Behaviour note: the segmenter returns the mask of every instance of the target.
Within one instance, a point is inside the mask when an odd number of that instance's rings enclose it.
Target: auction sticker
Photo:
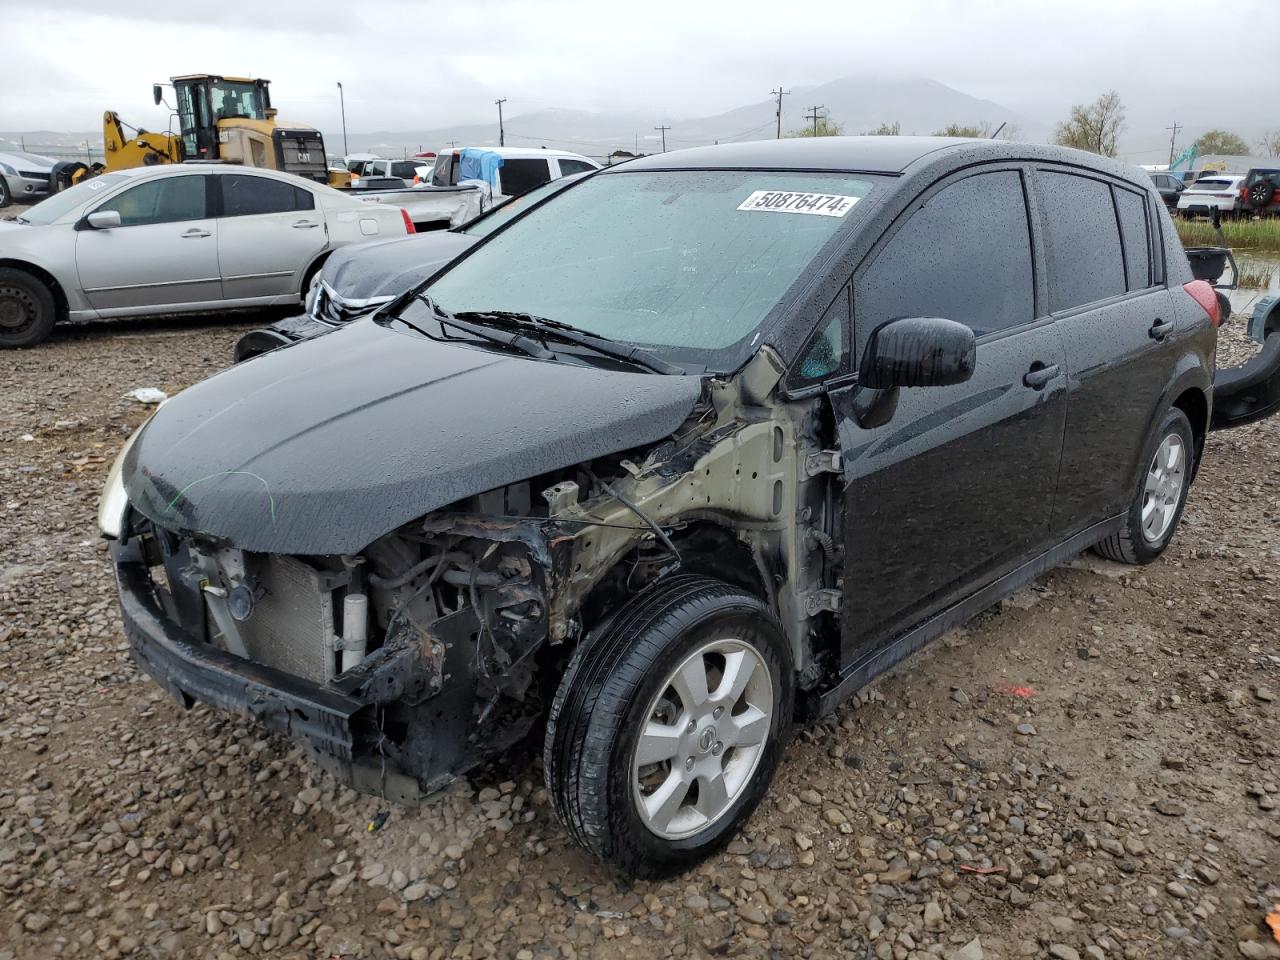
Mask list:
[[[741,211],[755,211],[842,217],[855,205],[860,198],[855,196],[777,191],[755,191],[736,208]]]

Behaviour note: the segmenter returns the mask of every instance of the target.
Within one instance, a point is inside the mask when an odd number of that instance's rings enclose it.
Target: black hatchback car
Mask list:
[[[765,793],[795,723],[824,713],[931,640],[1086,547],[1133,565],[1154,561],[1174,537],[1211,421],[1218,302],[1207,282],[1194,280],[1159,195],[1143,171],[1069,149],[968,140],[892,137],[769,141],[671,152],[601,172],[524,212],[370,318],[244,362],[170,399],[130,441],[112,472],[99,519],[112,547],[126,629],[135,661],[180,701],[238,711],[310,744],[318,761],[348,784],[407,801],[439,787],[531,732],[544,730],[546,783],[565,826],[577,841],[625,875],[659,875],[685,868],[725,842]]]

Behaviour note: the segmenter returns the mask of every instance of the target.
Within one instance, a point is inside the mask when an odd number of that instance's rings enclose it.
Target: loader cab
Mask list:
[[[270,104],[269,81],[204,75],[190,75],[172,78],[185,160],[211,160],[220,158],[218,122],[226,120],[269,121],[274,115]],[[161,90],[157,84],[155,90],[158,98]]]

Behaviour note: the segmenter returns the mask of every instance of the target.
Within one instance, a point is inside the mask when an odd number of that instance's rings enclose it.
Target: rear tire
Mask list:
[[[33,346],[48,338],[56,321],[57,305],[51,290],[35,276],[22,270],[0,267],[0,348],[20,348]]]
[[[1145,451],[1145,468],[1139,476],[1134,498],[1121,529],[1095,546],[1094,550],[1106,559],[1132,565],[1145,565],[1157,559],[1172,541],[1184,509],[1194,471],[1195,443],[1190,421],[1182,410],[1175,407],[1166,412]]]
[[[727,843],[765,794],[790,734],[794,673],[790,649],[775,615],[762,600],[726,583],[700,576],[675,576],[628,602],[601,632],[581,643],[562,679],[550,713],[544,750],[545,779],[558,816],[574,840],[625,877],[664,877],[687,869]]]

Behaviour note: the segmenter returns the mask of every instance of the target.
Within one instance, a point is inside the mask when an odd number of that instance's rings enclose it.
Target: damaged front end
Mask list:
[[[274,730],[308,740],[321,764],[357,788],[405,802],[438,787],[521,737],[546,705],[532,683],[533,659],[547,638],[546,566],[524,542],[425,531],[419,524],[382,538],[357,557],[305,557],[250,553],[193,536],[181,536],[131,512],[129,534],[113,546],[126,626],[135,661],[188,707],[197,701],[252,716]]]
[[[699,571],[740,585],[770,601],[790,635],[802,686],[830,672],[839,559],[830,535],[838,528],[827,422],[820,400],[786,404],[772,397],[781,366],[767,348],[733,379],[709,381],[684,423],[660,441],[604,455],[459,499],[395,528],[358,551],[342,554],[287,554],[245,549],[226,538],[183,528],[162,511],[128,508],[113,549],[125,623],[135,661],[184,704],[202,703],[252,716],[270,728],[308,742],[320,764],[357,789],[408,803],[518,742],[546,712],[573,648],[629,598],[676,570]]]

